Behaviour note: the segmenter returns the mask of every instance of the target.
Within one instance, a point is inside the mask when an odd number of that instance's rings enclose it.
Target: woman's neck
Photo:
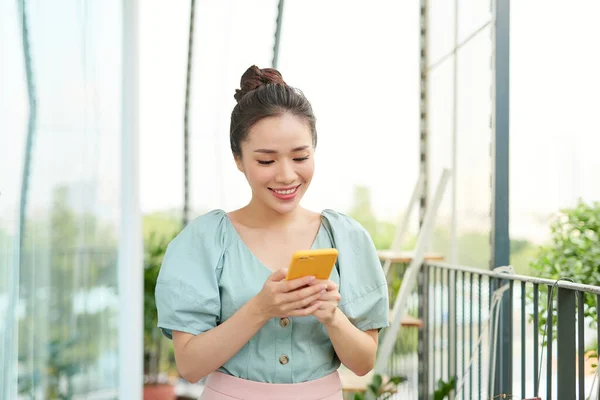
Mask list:
[[[298,206],[291,212],[283,214],[278,212],[267,206],[252,199],[249,204],[239,210],[243,215],[247,225],[258,228],[269,228],[282,229],[295,223],[305,216],[305,210],[299,206]]]

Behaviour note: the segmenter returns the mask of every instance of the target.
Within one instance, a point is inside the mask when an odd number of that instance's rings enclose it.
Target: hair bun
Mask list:
[[[283,79],[281,74],[278,70],[271,68],[267,68],[261,69],[254,65],[245,71],[241,78],[240,85],[241,89],[237,89],[234,97],[238,103],[244,95],[266,84],[279,84],[287,86]]]

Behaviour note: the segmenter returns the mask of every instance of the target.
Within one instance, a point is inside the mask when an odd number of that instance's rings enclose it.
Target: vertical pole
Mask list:
[[[521,397],[525,399],[526,395],[527,364],[526,362],[527,346],[526,339],[527,341],[526,322],[527,309],[526,294],[526,282],[521,282],[521,288],[520,292],[521,296],[521,325],[520,329],[521,333]]]
[[[578,358],[578,394],[579,398],[585,398],[585,333],[584,335],[585,329],[584,300],[585,296],[584,292],[578,291],[577,293],[577,322],[578,326],[577,330],[578,338],[577,344]]]
[[[492,258],[490,268],[509,265],[510,259],[509,216],[509,90],[510,20],[510,0],[494,0],[492,11],[492,55],[493,59],[492,66],[493,70],[492,83],[492,165],[491,246]],[[498,336],[497,361],[494,394],[511,393],[512,387],[512,307],[510,295],[504,295],[501,304],[501,311]]]
[[[457,172],[457,129],[458,123],[457,119],[458,107],[458,98],[457,94],[458,86],[458,26],[459,22],[458,13],[458,0],[454,0],[454,30],[453,65],[453,81],[452,126],[452,146],[451,148],[452,154],[451,158],[453,178],[451,192],[451,226],[450,233],[451,237],[450,248],[450,263],[457,264],[458,260],[457,253],[458,253],[457,244]]]
[[[189,163],[189,114],[191,89],[191,85],[193,58],[193,45],[194,33],[195,11],[195,0],[191,0],[190,7],[190,14],[188,38],[188,49],[187,60],[186,83],[185,102],[184,121],[184,196],[183,219],[183,227],[185,227],[189,220],[189,184],[190,180]]]
[[[18,353],[17,346],[18,338],[17,307],[19,296],[21,276],[20,278],[21,267],[25,264],[24,252],[26,233],[26,223],[27,209],[32,160],[32,153],[37,125],[37,102],[36,89],[32,64],[31,47],[29,36],[28,3],[24,0],[18,0],[19,11],[18,16],[21,27],[21,40],[27,88],[28,106],[28,117],[25,147],[25,154],[22,172],[20,192],[19,217],[16,237],[12,252],[12,260],[8,261],[8,289],[7,320],[4,327],[3,348],[0,359],[0,398],[17,398],[17,361]]]
[[[539,396],[538,384],[539,358],[538,354],[539,344],[539,284],[533,284],[533,351],[533,361],[534,383],[534,390],[533,392],[534,396]]]
[[[279,0],[278,5],[278,10],[276,23],[276,27],[274,39],[273,53],[272,64],[272,68],[278,68],[278,60],[280,44],[281,36],[281,31],[283,14],[284,6],[284,0]]]
[[[458,379],[457,372],[457,357],[458,347],[457,324],[457,298],[458,294],[457,285],[457,270],[449,270],[448,279],[448,284],[449,288],[448,290],[449,296],[448,300],[449,304],[448,319],[448,355],[449,359],[448,370],[448,381],[456,376]],[[455,400],[455,392],[454,390],[449,393],[449,400]]]
[[[138,38],[139,23],[138,25],[139,5],[138,0],[123,0],[122,79],[122,121],[121,144],[121,220],[118,261],[119,325],[118,335],[119,339],[119,399],[142,400],[143,374],[143,273],[141,219],[139,203],[138,140],[138,81],[139,77],[138,58],[139,43]]]
[[[553,388],[552,380],[553,362],[553,342],[554,338],[553,331],[554,333],[553,324],[553,307],[552,292],[555,288],[552,286],[548,286],[548,299],[549,297],[548,306],[546,312],[547,329],[546,344],[546,353],[547,351],[546,360],[546,396],[549,400],[554,398],[552,394]]]
[[[424,263],[421,268],[419,275],[418,296],[419,300],[418,304],[418,314],[419,318],[424,324],[423,328],[418,330],[418,352],[419,356],[418,367],[418,396],[419,400],[428,400],[428,393],[430,388],[428,366],[430,364],[429,349],[429,333],[432,328],[430,322],[429,313],[430,309],[429,304],[429,291],[430,283],[429,279],[430,273],[429,267]]]
[[[420,199],[419,226],[423,226],[426,210],[428,206],[429,180],[429,174],[428,151],[429,147],[428,136],[428,112],[429,108],[428,95],[428,69],[429,65],[428,44],[428,0],[420,0],[420,156],[419,160],[420,166],[419,170],[420,176],[424,179],[423,184],[423,188]]]
[[[600,338],[600,300],[600,295],[596,295],[596,313],[597,321],[599,321],[596,325],[597,332],[597,338]],[[600,355],[600,340],[597,340],[597,344],[596,353],[598,355]],[[596,394],[597,400],[600,400],[600,390],[597,386],[596,389]],[[600,385],[600,382],[597,383]]]
[[[575,291],[568,289],[562,289],[558,288],[557,333],[557,355],[558,359],[557,368],[557,387],[557,399],[577,399],[576,366],[576,295]],[[578,398],[585,398],[585,396],[581,396]],[[551,380],[550,375],[547,379]]]

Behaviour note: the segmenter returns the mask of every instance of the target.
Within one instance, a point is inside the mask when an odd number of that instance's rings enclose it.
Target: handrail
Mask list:
[[[555,279],[556,280],[522,275],[499,273],[488,270],[476,268],[453,265],[448,263],[431,261],[423,262],[428,266],[437,267],[459,272],[464,272],[486,276],[492,278],[509,280],[541,285],[554,286],[557,288],[575,290],[600,295],[600,287],[596,286],[562,280],[567,278]]]

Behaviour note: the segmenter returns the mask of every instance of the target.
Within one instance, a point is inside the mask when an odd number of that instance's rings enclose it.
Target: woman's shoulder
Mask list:
[[[322,215],[332,227],[332,229],[341,229],[347,232],[362,233],[366,233],[365,228],[357,221],[353,218],[341,212],[335,210],[329,209],[325,209],[322,211]]]
[[[186,225],[173,241],[176,242],[182,242],[195,245],[201,247],[211,247],[220,249],[227,246],[231,236],[229,232],[227,214],[224,210],[216,209],[205,213],[195,218]]]
[[[212,210],[208,211],[203,214],[201,214],[192,220],[190,222],[188,225],[195,224],[193,225],[211,224],[218,223],[222,221],[227,217],[227,213],[219,208]]]
[[[218,269],[222,255],[228,245],[230,238],[227,227],[226,213],[221,210],[213,210],[197,217],[188,223],[168,245],[164,256],[158,281],[180,280],[184,277],[195,276],[202,271],[214,271]]]

